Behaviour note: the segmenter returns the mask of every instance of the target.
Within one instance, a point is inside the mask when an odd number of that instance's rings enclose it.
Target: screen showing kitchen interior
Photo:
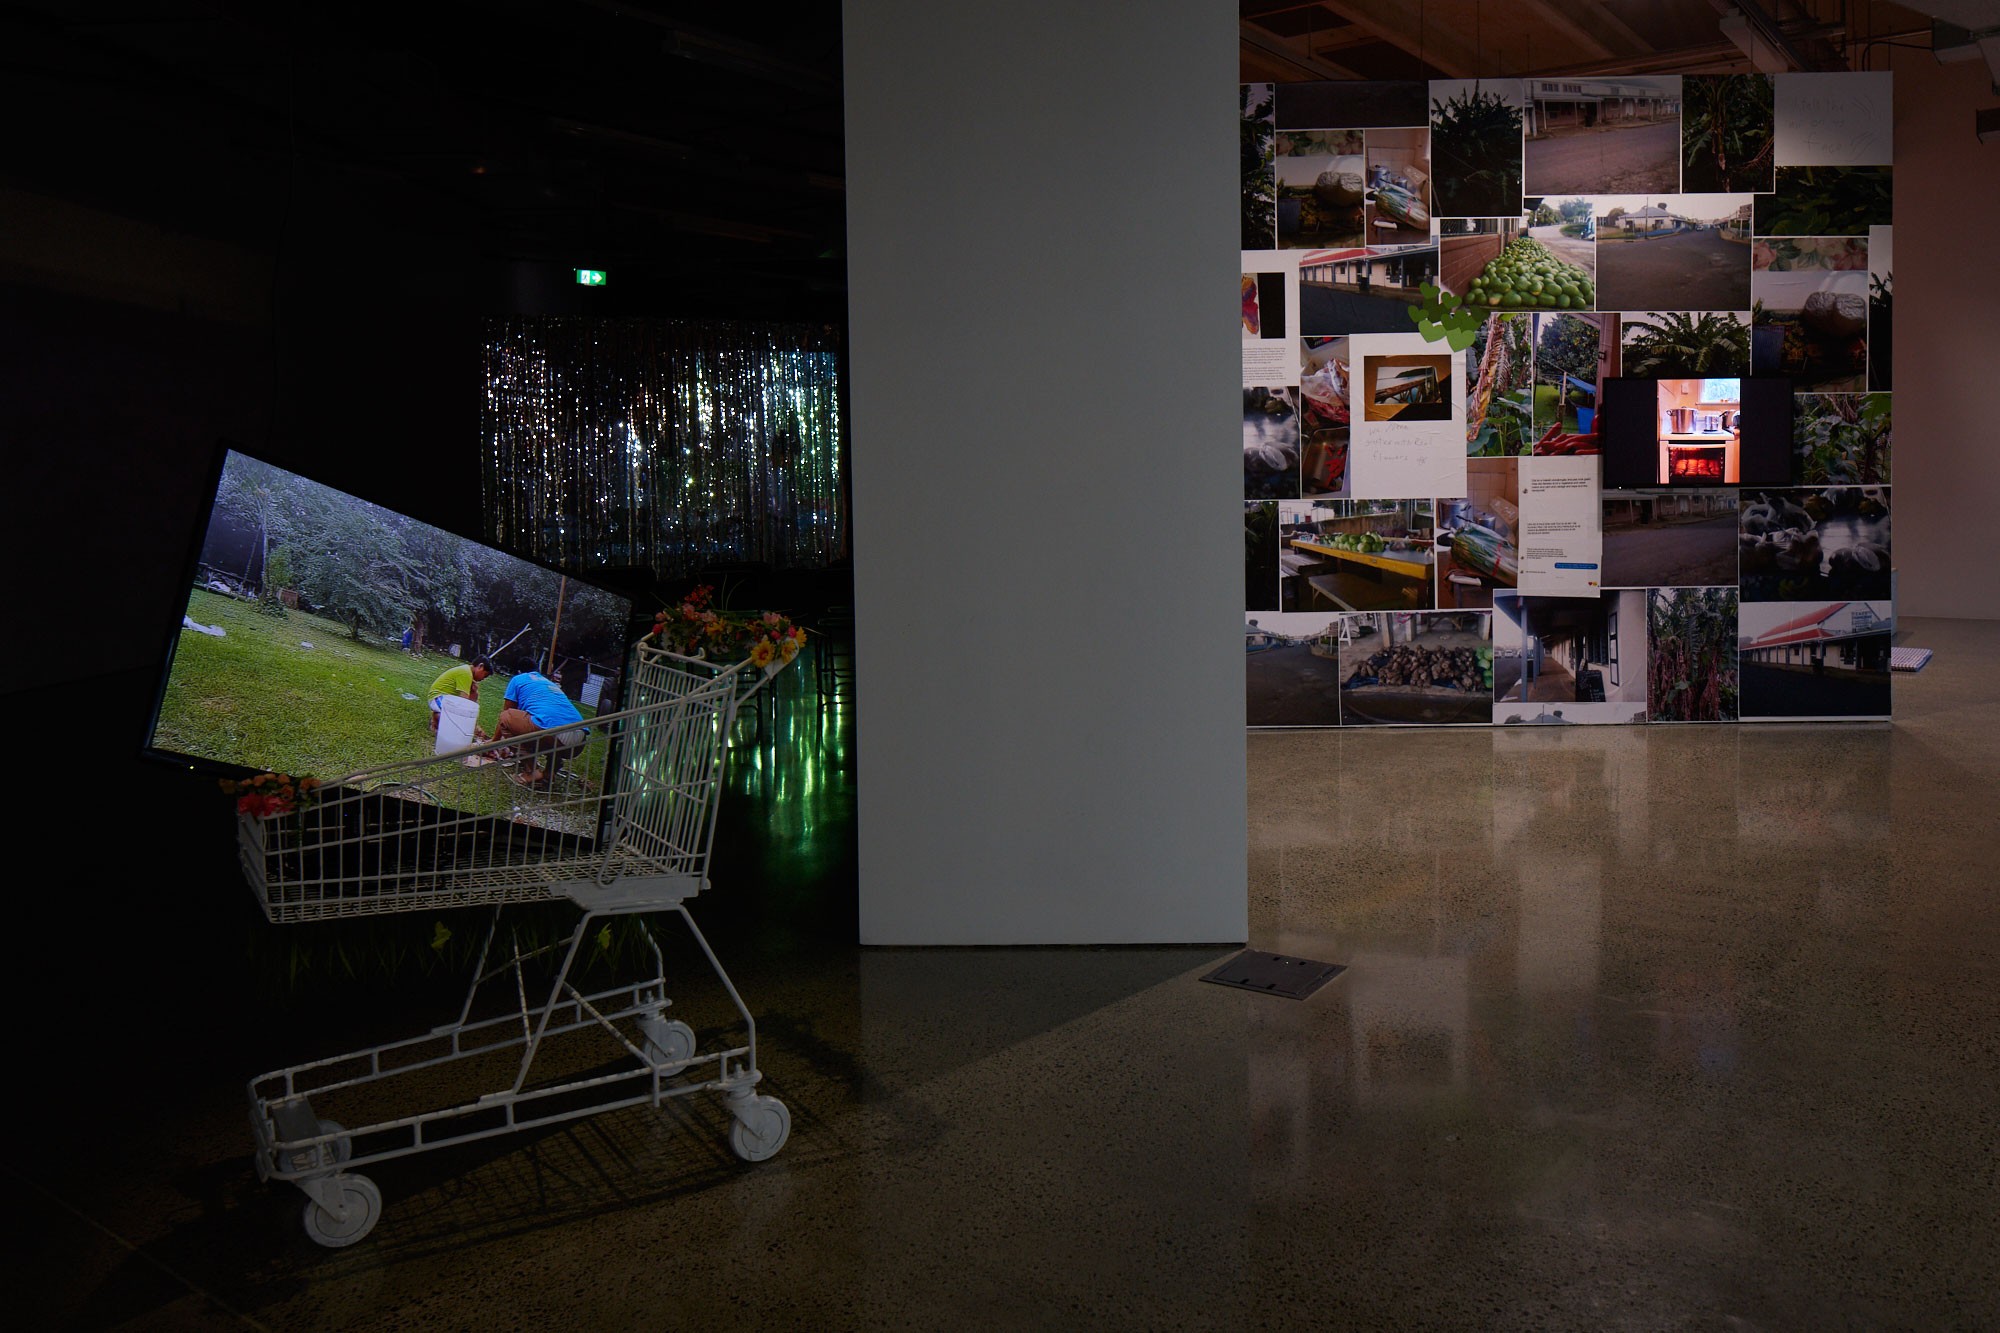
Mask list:
[[[1790,483],[1792,383],[1789,379],[1726,377],[1607,378],[1602,387],[1602,410],[1598,425],[1604,463],[1603,485],[1617,489],[1687,486],[1782,485]]]

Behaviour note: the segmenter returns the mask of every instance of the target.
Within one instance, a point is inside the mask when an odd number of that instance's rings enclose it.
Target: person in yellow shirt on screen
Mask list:
[[[478,700],[478,686],[490,673],[490,666],[486,659],[480,657],[469,664],[459,664],[445,670],[434,680],[427,691],[431,732],[437,733],[441,709],[439,700],[446,695],[468,698],[476,704]]]

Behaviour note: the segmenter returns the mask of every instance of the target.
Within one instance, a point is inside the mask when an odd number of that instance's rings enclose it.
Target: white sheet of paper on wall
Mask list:
[[[1774,157],[1777,166],[1884,166],[1892,163],[1893,117],[1892,75],[1886,72],[1800,73],[1776,74],[1774,97],[1775,129]]]
[[[1354,334],[1350,339],[1350,495],[1357,499],[1397,499],[1415,496],[1452,496],[1465,494],[1465,354],[1451,352],[1444,342],[1430,342],[1415,334]],[[1380,411],[1370,412],[1371,391]]]

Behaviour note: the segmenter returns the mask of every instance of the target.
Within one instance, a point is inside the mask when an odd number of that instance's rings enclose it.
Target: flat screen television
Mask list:
[[[330,781],[396,762],[424,758],[474,727],[490,738],[511,678],[540,671],[574,701],[585,719],[617,709],[633,626],[633,606],[626,597],[342,492],[234,449],[225,449],[215,469],[215,482],[189,566],[186,599],[170,635],[144,750],[151,755],[229,775],[263,769]],[[433,707],[434,685],[446,673],[484,658],[490,663],[475,702]],[[600,728],[573,762],[584,782],[600,781],[610,741]]]
[[[1603,484],[1609,488],[1708,487],[1743,485],[1782,486],[1792,483],[1792,380],[1774,377],[1609,377],[1601,385],[1597,427],[1603,463]]]

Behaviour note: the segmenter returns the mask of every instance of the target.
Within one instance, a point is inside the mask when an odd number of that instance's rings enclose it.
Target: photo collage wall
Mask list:
[[[1241,309],[1248,726],[1553,724],[1888,718],[1891,710],[1892,96],[1888,73],[1804,73],[1242,85]]]

